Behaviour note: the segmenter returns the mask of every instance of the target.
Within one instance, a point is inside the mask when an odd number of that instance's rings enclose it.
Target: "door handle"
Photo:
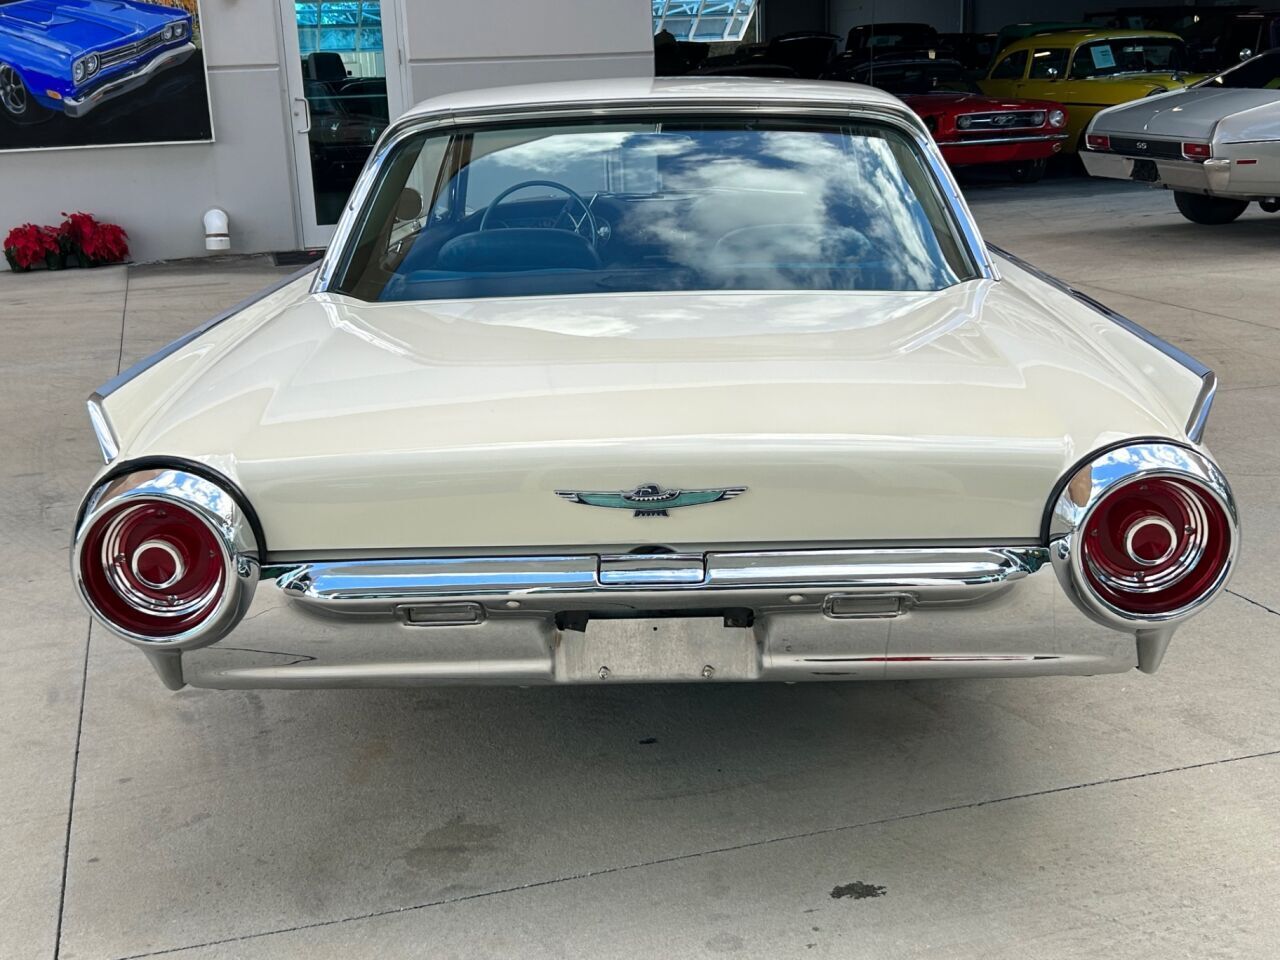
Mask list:
[[[304,126],[298,127],[295,123],[295,129],[296,133],[303,134],[310,132],[312,124],[309,102],[305,97],[294,97],[293,102],[302,105],[302,113],[301,115],[304,119]],[[294,114],[296,120],[299,117],[298,113],[295,109]]]

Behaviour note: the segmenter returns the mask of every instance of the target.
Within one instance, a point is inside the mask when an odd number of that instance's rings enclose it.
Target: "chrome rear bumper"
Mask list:
[[[1226,195],[1241,194],[1240,190],[1232,191],[1232,162],[1228,159],[1212,159],[1205,161],[1176,160],[1165,158],[1141,158],[1083,149],[1080,155],[1088,173],[1093,177],[1132,180],[1136,162],[1143,159],[1151,160],[1155,164],[1158,179],[1148,182],[1153,186],[1161,186],[1180,191],[1214,195]],[[1246,196],[1257,191],[1246,191]]]
[[[146,650],[166,684],[222,688],[372,686],[442,683],[493,684],[780,680],[785,681],[1079,675],[1126,671],[1138,664],[1136,634],[1101,626],[1085,616],[1062,590],[1043,547],[788,551],[684,555],[571,556],[321,562],[264,568],[245,619],[219,643],[187,650]]]

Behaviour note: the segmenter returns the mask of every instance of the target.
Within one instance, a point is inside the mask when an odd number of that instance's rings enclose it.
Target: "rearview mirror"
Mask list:
[[[1046,75],[1049,80],[1057,80],[1061,74],[1057,67],[1048,67],[1046,70]]]
[[[1242,62],[1246,61],[1252,58],[1254,54],[1252,48],[1244,48],[1239,51],[1239,60]]]

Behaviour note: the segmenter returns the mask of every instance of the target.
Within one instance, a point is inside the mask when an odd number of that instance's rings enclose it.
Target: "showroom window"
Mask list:
[[[1021,50],[1006,57],[991,71],[990,79],[996,80],[1005,79],[1022,79],[1029,53],[1025,50]]]
[[[301,51],[303,55],[318,51],[360,52],[366,50],[381,52],[383,48],[381,11],[379,0],[295,0],[295,5]]]
[[[1065,76],[1070,52],[1068,48],[1036,49],[1031,60],[1030,79],[1052,79]]]
[[[692,40],[706,42],[741,41],[746,34],[757,5],[755,0],[652,0],[653,33],[657,34],[665,29],[679,40]]]

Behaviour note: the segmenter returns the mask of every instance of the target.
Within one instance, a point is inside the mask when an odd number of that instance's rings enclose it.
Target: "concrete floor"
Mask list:
[[[140,655],[90,624],[68,587],[66,549],[74,507],[98,464],[82,398],[115,371],[284,272],[258,260],[0,277],[0,823],[0,958],[69,958],[634,957],[1084,958],[1275,957],[1280,948],[1280,685],[1269,658],[1280,638],[1280,580],[1267,556],[1280,545],[1280,218],[1253,214],[1229,228],[1193,227],[1175,214],[1170,196],[1124,185],[1059,179],[1031,187],[973,186],[970,197],[988,238],[1073,282],[1216,367],[1223,383],[1207,436],[1240,495],[1246,538],[1238,577],[1210,613],[1181,630],[1160,674],[1077,679],[821,686],[292,692],[165,692]]]

